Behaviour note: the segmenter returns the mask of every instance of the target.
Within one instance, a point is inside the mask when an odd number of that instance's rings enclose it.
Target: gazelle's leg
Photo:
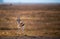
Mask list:
[[[25,26],[21,27],[22,33],[24,36],[24,27]]]
[[[17,32],[17,36],[19,34],[21,26],[20,28],[20,24],[18,24],[17,28],[18,28]]]

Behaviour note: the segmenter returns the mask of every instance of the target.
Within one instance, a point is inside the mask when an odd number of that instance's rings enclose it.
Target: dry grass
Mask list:
[[[56,4],[56,5],[29,5],[29,6],[28,5],[25,6],[25,5],[23,6],[23,5],[19,6],[18,5],[12,5],[11,7],[10,5],[6,5],[6,6],[5,5],[3,6],[3,5],[0,5],[0,7],[1,9],[0,9],[0,29],[2,28],[5,28],[6,30],[3,29],[3,30],[0,30],[0,36],[17,36],[17,30],[13,30],[13,29],[17,28],[17,23],[16,20],[19,15],[21,19],[25,23],[25,30],[24,30],[24,34],[27,34],[28,36],[60,36],[60,7],[59,7],[60,5],[58,5]],[[21,34],[22,33],[22,31],[19,31],[18,35],[20,36],[20,35],[23,35],[23,34]],[[10,28],[10,29],[6,29],[6,28]],[[11,31],[10,29],[12,29]],[[5,6],[5,7],[4,6]]]

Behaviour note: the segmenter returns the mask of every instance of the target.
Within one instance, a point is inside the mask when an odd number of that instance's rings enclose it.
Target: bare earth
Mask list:
[[[17,37],[19,36],[15,37],[0,37],[0,39],[60,39],[60,37],[39,37],[29,36],[25,36]]]

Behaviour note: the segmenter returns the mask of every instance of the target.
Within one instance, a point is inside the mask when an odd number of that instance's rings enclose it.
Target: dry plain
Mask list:
[[[0,36],[18,36],[16,35],[21,36],[25,35],[32,36],[60,36],[60,4],[23,4],[19,5],[21,4],[16,5],[12,4],[3,4],[1,5],[0,6]],[[16,20],[18,16],[19,17],[20,15],[20,19],[24,22],[25,26],[24,35],[20,29],[19,32],[20,33],[17,33],[18,29],[17,25],[18,27],[17,22]],[[22,33],[22,34],[21,35],[21,33]]]

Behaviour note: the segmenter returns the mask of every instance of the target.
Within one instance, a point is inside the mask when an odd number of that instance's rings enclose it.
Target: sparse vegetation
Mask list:
[[[53,5],[44,5],[43,3],[42,7],[39,3],[38,5],[11,5],[13,6],[7,5],[0,5],[0,36],[15,36],[20,35],[18,36],[22,35],[22,33],[21,35],[22,31],[19,31],[19,33],[17,33],[18,29],[16,21],[17,17],[20,16],[21,20],[25,23],[25,27],[24,34],[27,34],[24,36],[28,36],[26,35],[30,36],[60,36],[60,6],[56,5],[51,4]],[[35,38],[36,37],[34,37],[34,38]]]

